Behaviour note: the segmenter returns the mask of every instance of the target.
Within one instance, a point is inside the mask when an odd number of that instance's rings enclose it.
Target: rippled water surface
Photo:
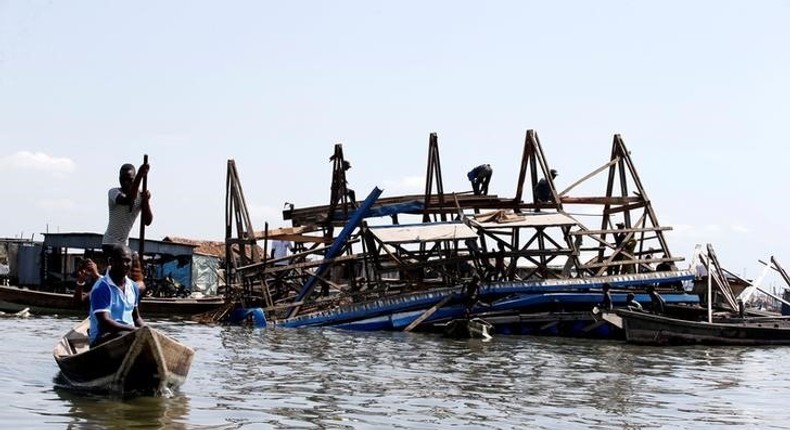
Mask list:
[[[488,342],[451,340],[432,335],[396,333],[358,333],[321,329],[255,329],[148,320],[152,324],[197,350],[187,383],[170,398],[147,397],[121,400],[77,394],[54,387],[58,370],[51,353],[59,337],[77,320],[35,316],[25,320],[1,318],[0,369],[0,420],[3,428],[102,429],[110,428],[215,429],[303,428],[308,429],[443,429],[447,428],[480,429],[641,429],[664,428],[691,429],[790,429],[790,347],[753,348],[707,347],[644,348],[614,342],[502,335]]]

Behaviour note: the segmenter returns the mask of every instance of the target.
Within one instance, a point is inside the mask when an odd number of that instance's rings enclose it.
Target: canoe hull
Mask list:
[[[790,345],[790,321],[779,319],[759,319],[729,322],[711,322],[691,321],[638,312],[623,310],[616,310],[617,315],[622,318],[623,328],[627,342],[633,343],[655,345],[682,345],[693,344],[716,345]]]
[[[194,350],[161,332],[147,326],[126,334],[94,348],[88,348],[87,329],[88,323],[86,319],[64,336],[56,346],[53,354],[61,372],[61,378],[68,387],[86,391],[119,395],[136,394],[165,394],[180,386],[185,382],[194,354]]]

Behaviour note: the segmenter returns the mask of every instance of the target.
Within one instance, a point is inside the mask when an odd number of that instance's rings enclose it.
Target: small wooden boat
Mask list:
[[[616,309],[612,312],[607,313],[603,316],[607,321],[619,326],[624,330],[626,341],[640,344],[663,345],[700,344],[711,345],[790,345],[790,320],[779,317],[735,318],[714,320],[714,322],[688,320],[623,309]]]
[[[148,325],[93,348],[89,348],[88,330],[90,322],[86,319],[63,336],[54,349],[54,357],[61,371],[61,377],[69,388],[113,395],[127,395],[142,394],[167,395],[185,381],[194,355],[194,350]]]
[[[17,312],[27,308],[31,313],[37,314],[85,315],[89,309],[87,301],[81,301],[71,294],[48,292],[12,286],[0,286],[0,311],[9,312]],[[140,308],[142,314],[145,318],[154,316],[161,317],[188,316],[220,309],[225,303],[223,296],[209,296],[201,298],[178,298],[150,297],[146,296],[141,299]]]

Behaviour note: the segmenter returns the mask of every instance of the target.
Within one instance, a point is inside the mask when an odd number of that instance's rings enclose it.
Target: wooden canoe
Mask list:
[[[73,294],[54,293],[11,286],[0,286],[0,311],[11,312],[17,312],[26,308],[35,314],[86,315],[89,309],[88,302],[75,299]],[[153,317],[168,317],[181,316],[186,317],[219,309],[225,304],[224,298],[220,296],[210,296],[202,298],[172,298],[142,297],[140,304],[140,311],[144,318]]]
[[[60,369],[63,382],[70,388],[86,391],[116,395],[167,395],[185,382],[194,354],[193,349],[149,326],[143,327],[93,348],[89,348],[88,328],[90,324],[89,319],[85,319],[62,337],[54,349],[54,357]]]
[[[625,333],[626,341],[631,343],[661,345],[702,344],[709,345],[790,345],[790,323],[787,319],[763,317],[749,318],[734,318],[728,321],[718,320],[711,323],[704,321],[693,321],[622,309],[617,309],[613,312],[621,319],[622,328]]]

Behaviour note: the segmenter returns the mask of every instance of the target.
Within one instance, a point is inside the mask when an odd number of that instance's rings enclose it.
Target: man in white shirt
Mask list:
[[[271,258],[276,260],[287,256],[292,249],[291,243],[287,241],[277,240],[271,240]],[[281,260],[274,263],[276,265],[286,265],[290,262],[286,259]]]
[[[138,216],[142,213],[142,222],[148,227],[152,222],[153,216],[149,202],[150,198],[150,190],[143,193],[138,190],[143,178],[147,175],[150,168],[149,164],[145,163],[140,166],[138,173],[133,165],[128,163],[121,166],[119,176],[120,187],[111,188],[108,192],[108,210],[109,218],[107,227],[102,240],[102,246],[105,254],[109,254],[113,244],[127,245],[130,232]]]
[[[102,249],[105,256],[111,255],[113,247],[117,245],[128,245],[128,238],[131,230],[138,216],[142,214],[142,222],[147,226],[151,225],[153,218],[150,203],[150,191],[141,192],[138,188],[150,170],[150,166],[146,161],[137,171],[134,165],[127,163],[122,165],[119,172],[119,179],[120,187],[111,188],[108,192],[108,224],[102,239]],[[133,257],[132,277],[138,284],[141,294],[145,292],[142,258],[135,253]]]

